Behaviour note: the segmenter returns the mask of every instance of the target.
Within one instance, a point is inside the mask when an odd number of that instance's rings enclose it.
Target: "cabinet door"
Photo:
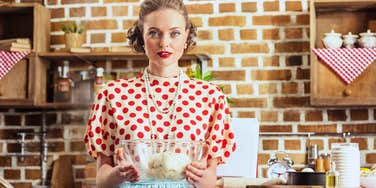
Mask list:
[[[0,81],[0,99],[26,99],[27,97],[27,93],[28,87],[27,82],[28,68],[28,64],[27,60],[22,60],[16,64]]]

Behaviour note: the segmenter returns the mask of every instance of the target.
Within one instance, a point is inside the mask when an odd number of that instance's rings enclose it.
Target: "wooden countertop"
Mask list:
[[[325,188],[322,186],[314,186],[300,185],[302,186],[294,185],[247,185],[246,188]]]

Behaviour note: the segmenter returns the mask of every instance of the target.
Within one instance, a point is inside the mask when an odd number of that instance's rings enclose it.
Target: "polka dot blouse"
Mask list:
[[[228,107],[225,96],[218,87],[208,82],[189,78],[184,74],[180,93],[178,93],[175,105],[171,113],[163,113],[157,110],[155,104],[161,109],[167,109],[173,102],[175,98],[179,83],[179,77],[166,78],[150,75],[150,92],[148,101],[146,98],[146,89],[142,73],[136,77],[129,79],[121,79],[109,82],[98,94],[92,107],[84,140],[87,149],[91,157],[96,158],[99,152],[108,156],[112,156],[116,147],[118,146],[121,140],[144,139],[176,139],[205,141],[209,146],[209,153],[208,158],[217,158],[219,163],[223,163],[235,149],[234,136],[230,126],[230,116]]]

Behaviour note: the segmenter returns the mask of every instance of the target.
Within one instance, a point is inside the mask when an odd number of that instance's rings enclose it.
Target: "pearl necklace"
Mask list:
[[[147,68],[146,67],[143,74],[144,84],[146,88],[145,92],[147,103],[147,111],[149,115],[148,119],[149,125],[151,129],[151,139],[156,138],[156,135],[154,129],[155,128],[152,123],[151,116],[149,97],[150,96],[152,102],[157,111],[164,114],[169,114],[173,112],[170,116],[170,118],[173,122],[176,118],[175,114],[176,110],[175,109],[176,104],[179,100],[178,96],[181,93],[183,81],[183,76],[184,74],[182,70],[180,70],[179,75],[178,87],[174,97],[173,100],[172,104],[165,110],[159,108],[154,99],[155,97],[150,85],[150,80],[148,74]],[[168,137],[170,138],[171,134],[170,136],[171,131],[168,132]],[[169,125],[172,126],[172,124]]]

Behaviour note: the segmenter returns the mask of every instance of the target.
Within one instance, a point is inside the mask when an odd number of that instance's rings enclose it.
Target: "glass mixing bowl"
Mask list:
[[[185,181],[185,169],[188,164],[195,160],[200,160],[203,154],[203,149],[206,144],[203,142],[197,141],[175,140],[170,140],[147,139],[143,140],[124,140],[120,142],[120,147],[124,149],[125,158],[133,163],[140,172],[141,176],[139,183],[166,182],[176,182]]]

